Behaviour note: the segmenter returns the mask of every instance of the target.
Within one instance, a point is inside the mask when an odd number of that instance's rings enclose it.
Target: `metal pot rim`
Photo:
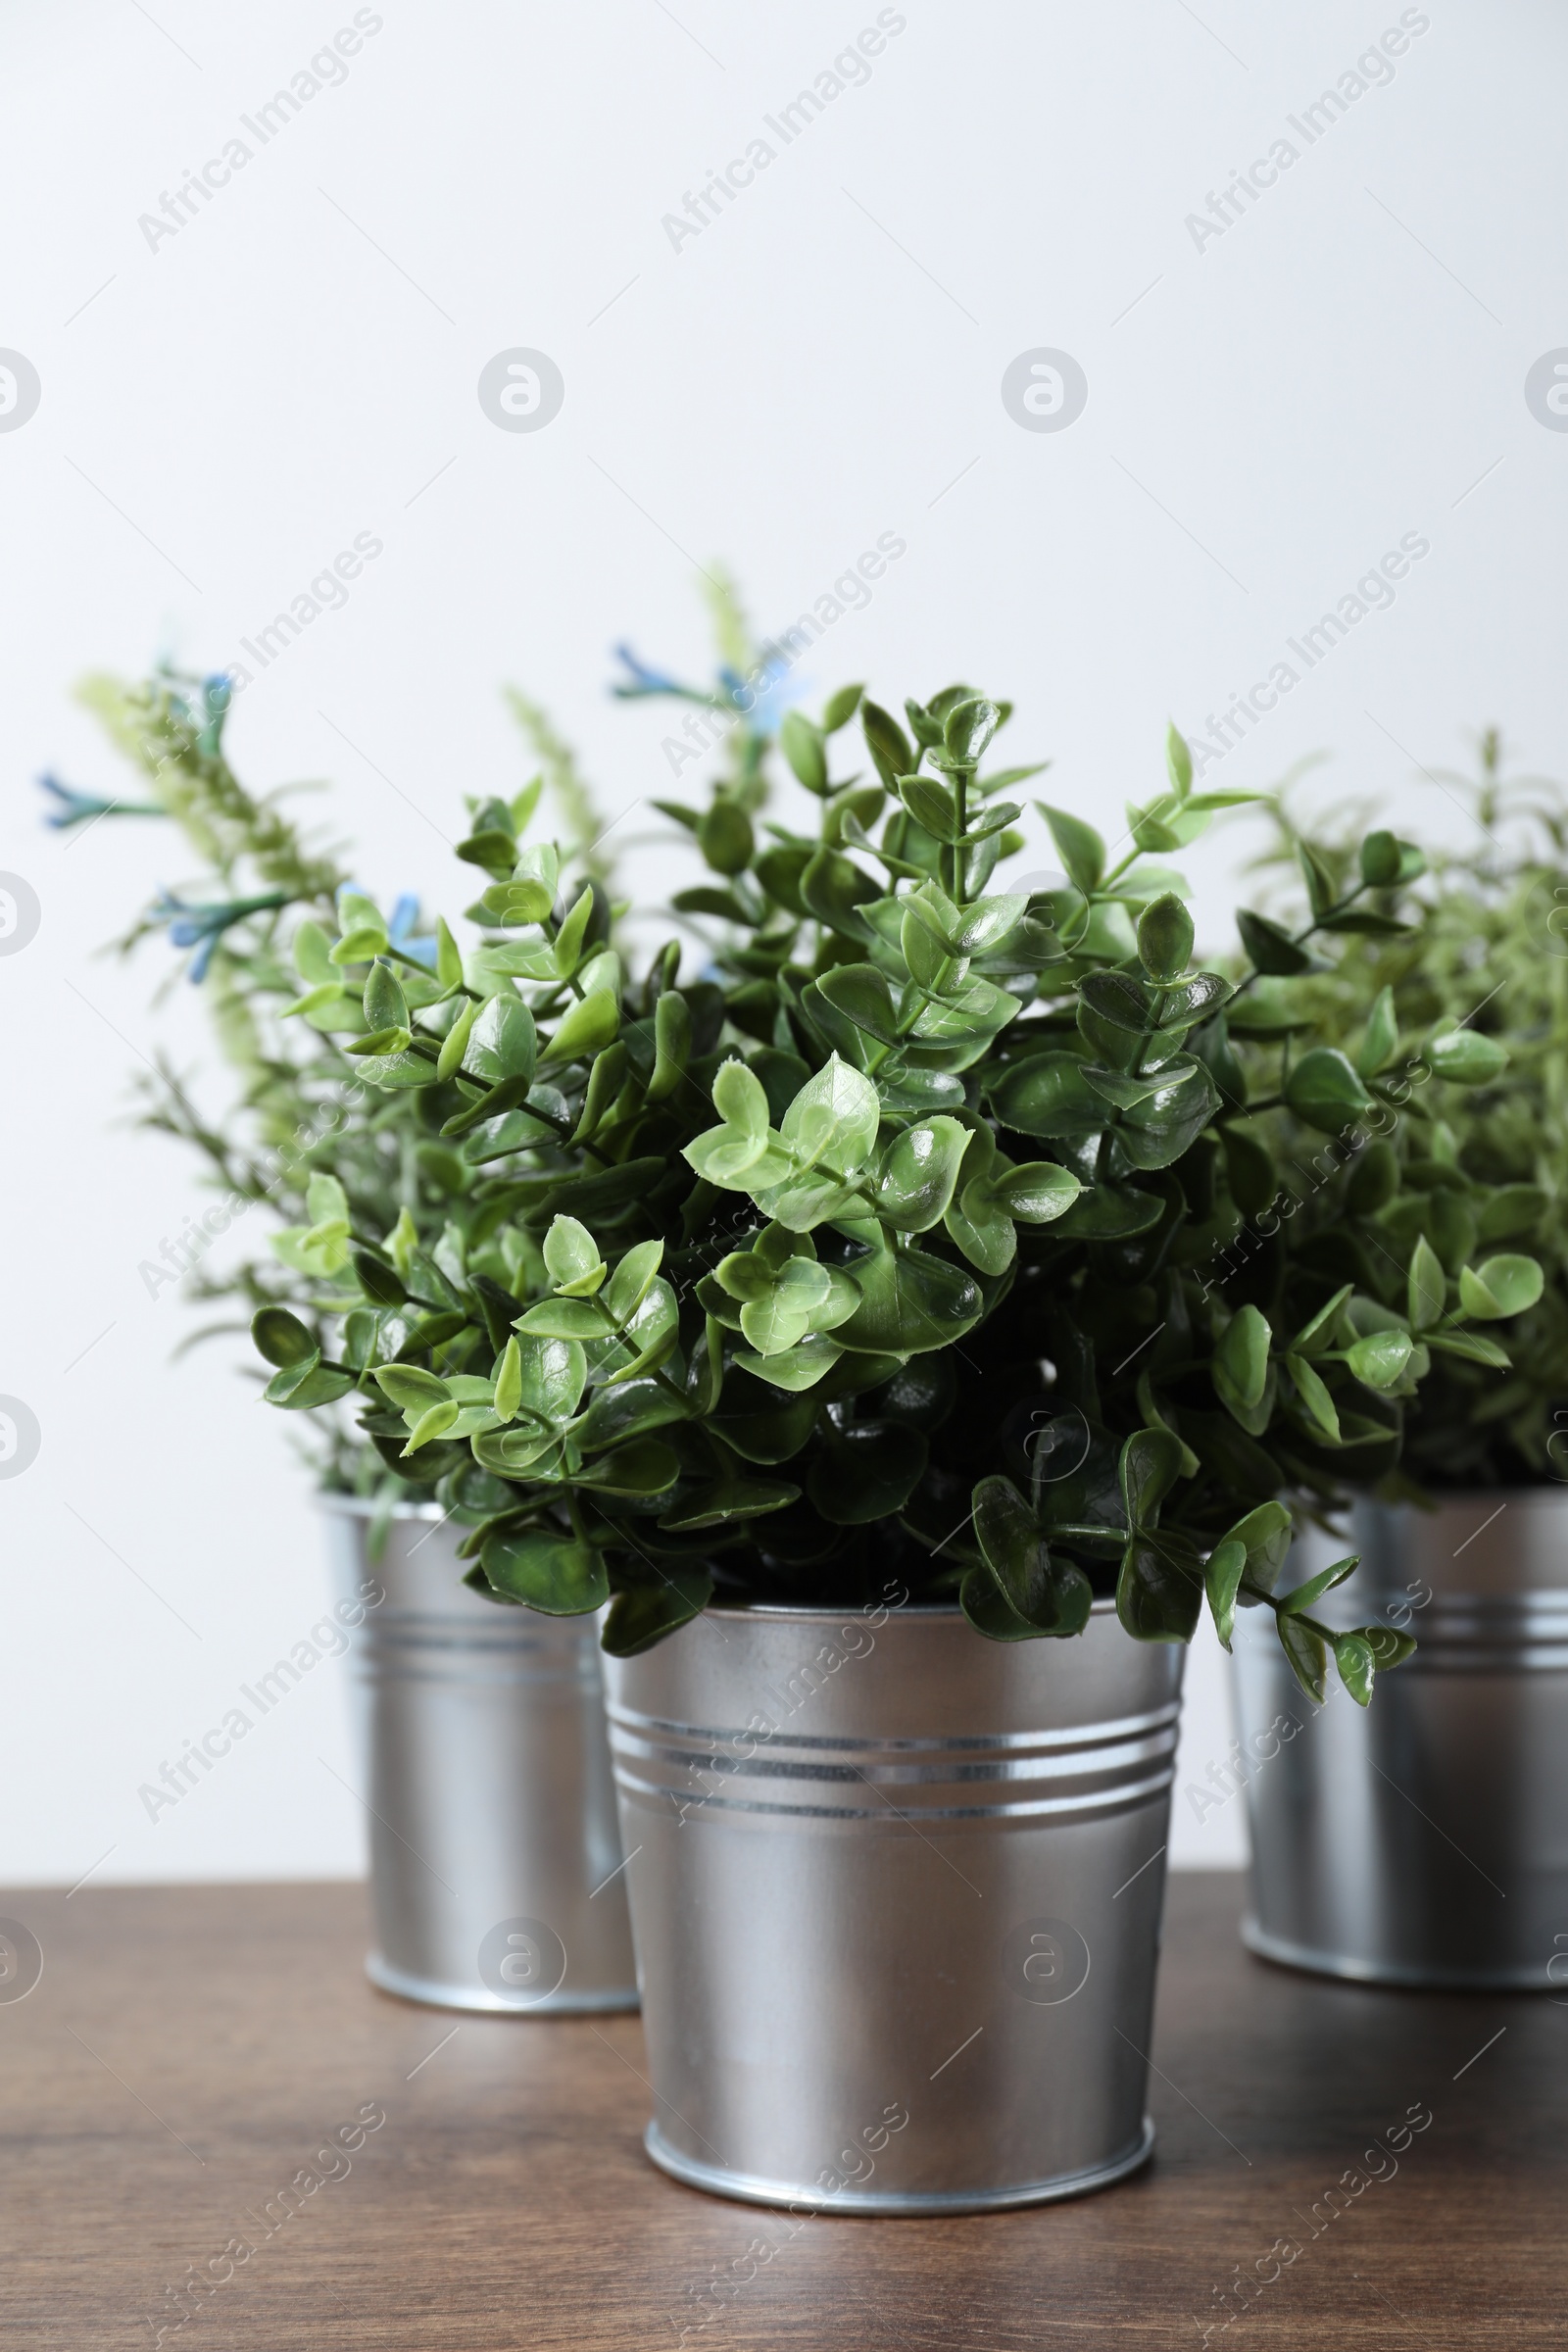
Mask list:
[[[800,1603],[710,1601],[702,1613],[741,1622],[760,1619],[798,1623],[835,1623],[864,1612],[862,1607],[853,1603],[832,1607]],[[957,1602],[910,1602],[863,1604],[886,1608],[887,1617],[905,1620],[914,1617],[968,1623]],[[1115,1612],[1114,1597],[1106,1596],[1093,1600],[1091,1615],[1102,1616]]]
[[[386,1508],[374,1498],[347,1494],[335,1490],[320,1489],[316,1491],[314,1497],[317,1508],[353,1517],[372,1517]],[[386,1514],[393,1519],[439,1521],[448,1516],[437,1503],[396,1502]]]

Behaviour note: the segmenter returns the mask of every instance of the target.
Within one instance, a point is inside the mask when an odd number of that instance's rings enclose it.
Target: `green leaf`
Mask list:
[[[728,1128],[749,1140],[765,1142],[769,1126],[769,1107],[766,1093],[760,1078],[738,1057],[723,1062],[712,1083],[712,1105]]]
[[[1331,1442],[1339,1444],[1342,1434],[1338,1412],[1331,1394],[1321,1377],[1305,1358],[1293,1352],[1286,1355],[1286,1368],[1295,1386],[1300,1402],[1310,1417]]]
[[[1148,1642],[1191,1642],[1203,1604],[1204,1583],[1201,1556],[1193,1541],[1180,1530],[1140,1531],[1133,1536],[1124,1552],[1118,1577],[1116,1596],[1117,1614],[1125,1630],[1137,1640]]]
[[[452,1393],[446,1382],[422,1368],[410,1364],[392,1364],[378,1368],[372,1376],[390,1402],[401,1410],[421,1413],[432,1405],[451,1399]]]
[[[372,965],[365,983],[364,996],[364,1011],[372,1031],[400,1029],[407,1033],[409,1022],[409,1007],[404,992],[393,969],[388,963],[378,960]]]
[[[874,965],[863,963],[841,966],[825,974],[817,984],[822,996],[859,1029],[882,1044],[891,1045],[898,1041],[898,1019],[887,979]]]
[[[1281,1619],[1298,1616],[1308,1609],[1327,1592],[1346,1581],[1359,1564],[1359,1555],[1348,1555],[1314,1575],[1281,1597],[1277,1603],[1277,1612]]]
[[[944,723],[944,748],[950,758],[966,767],[977,766],[1001,723],[1003,714],[996,704],[982,696],[972,696],[956,703],[947,711]]]
[[[953,1199],[960,1167],[970,1141],[969,1131],[954,1119],[941,1115],[912,1125],[895,1138],[883,1156],[876,1189],[877,1214],[888,1224],[905,1233],[925,1232],[941,1222]],[[1071,1188],[1059,1205],[1064,1208],[1078,1188],[1065,1171],[1054,1171]]]
[[[662,1261],[664,1246],[662,1240],[654,1239],[635,1246],[620,1258],[603,1293],[603,1301],[617,1323],[626,1324],[649,1293]]]
[[[1212,1373],[1215,1389],[1229,1408],[1250,1413],[1262,1402],[1268,1371],[1272,1333],[1267,1319],[1256,1306],[1249,1303],[1241,1307],[1232,1319],[1214,1352]]]
[[[1297,1680],[1306,1695],[1318,1704],[1323,1704],[1326,1694],[1327,1655],[1323,1639],[1294,1616],[1277,1619],[1278,1636]]]
[[[1509,1184],[1489,1193],[1481,1207],[1478,1222],[1478,1239],[1484,1243],[1494,1243],[1527,1233],[1541,1225],[1547,1215],[1550,1205],[1549,1196],[1540,1187],[1527,1184]]]
[[[1456,1355],[1464,1359],[1495,1369],[1509,1369],[1511,1360],[1507,1352],[1499,1344],[1481,1334],[1464,1331],[1453,1331],[1443,1333],[1429,1332],[1423,1335],[1423,1344],[1428,1349]]]
[[[618,1031],[620,1015],[616,995],[604,989],[594,991],[565,1010],[552,1038],[545,1043],[538,1056],[541,1064],[569,1060],[587,1060],[613,1041]]]
[[[1306,884],[1310,908],[1314,917],[1321,917],[1329,913],[1339,895],[1333,873],[1319,854],[1307,842],[1298,841],[1298,858]]]
[[[537,1058],[536,1033],[531,1014],[509,988],[489,998],[478,1010],[468,1030],[461,1066],[466,1072],[493,1086],[509,1079],[531,1079]]]
[[[690,1008],[684,996],[675,991],[665,991],[659,996],[655,1009],[656,1065],[644,1091],[647,1102],[658,1102],[672,1094],[683,1078],[690,1058],[692,1036]]]
[[[586,1382],[586,1360],[582,1346],[576,1341],[539,1338],[527,1335],[519,1340],[519,1353],[522,1383],[520,1406],[550,1423],[563,1423],[574,1415]]]
[[[1477,1320],[1501,1319],[1525,1312],[1541,1299],[1544,1288],[1544,1270],[1532,1256],[1500,1253],[1488,1259],[1478,1269],[1462,1268],[1459,1277],[1460,1301],[1464,1311]]]
[[[895,1420],[852,1424],[818,1454],[807,1479],[807,1496],[820,1515],[831,1524],[849,1526],[868,1525],[889,1519],[906,1504],[924,1472],[927,1457],[925,1441],[917,1430]]]
[[[462,1409],[456,1398],[431,1404],[416,1421],[403,1450],[404,1457],[410,1456],[430,1441],[446,1434],[458,1420]]]
[[[1290,1510],[1276,1499],[1257,1505],[1228,1530],[1224,1542],[1241,1544],[1246,1554],[1248,1579],[1267,1592],[1272,1591],[1291,1548],[1293,1526]]]
[[[741,1369],[789,1394],[799,1394],[815,1387],[837,1363],[846,1350],[837,1341],[824,1335],[814,1335],[783,1353],[769,1358],[745,1350],[736,1350],[733,1361]]]
[[[467,999],[462,1005],[457,1016],[442,1043],[436,1065],[436,1077],[442,1081],[449,1080],[463,1064],[479,1007],[474,999]]]
[[[1334,1328],[1344,1306],[1353,1294],[1353,1285],[1348,1283],[1340,1288],[1298,1333],[1292,1345],[1295,1353],[1308,1356],[1321,1352],[1333,1344]]]
[[[1041,1638],[1041,1631],[1013,1609],[988,1566],[978,1563],[964,1573],[959,1592],[960,1606],[970,1625],[985,1638],[1001,1642],[1015,1642]]]
[[[1168,722],[1166,741],[1166,763],[1171,785],[1179,800],[1185,800],[1191,789],[1193,778],[1193,764],[1190,751],[1185,739],[1177,729],[1174,722]]]
[[[1376,1391],[1391,1389],[1402,1378],[1414,1350],[1415,1343],[1407,1333],[1396,1329],[1370,1334],[1356,1341],[1348,1351],[1347,1363],[1353,1376],[1364,1385]]]
[[[1266,917],[1248,910],[1240,910],[1236,918],[1244,949],[1254,967],[1261,974],[1281,976],[1295,975],[1310,968],[1312,957],[1281,926]]]
[[[317,1342],[304,1324],[285,1308],[270,1305],[261,1309],[254,1315],[251,1326],[253,1341],[264,1357],[274,1365],[284,1369],[318,1357]]]
[[[1064,1240],[1107,1242],[1128,1241],[1159,1225],[1165,1205],[1157,1196],[1131,1189],[1098,1186],[1085,1191],[1056,1222],[1056,1234]]]
[[[1071,1563],[1055,1564],[1023,1496],[1005,1476],[989,1476],[978,1483],[973,1492],[973,1522],[984,1557],[1011,1609],[1039,1634],[1064,1638],[1081,1632],[1089,1618],[1093,1595],[1087,1576]]]
[[[1098,889],[1104,873],[1105,848],[1103,840],[1094,827],[1066,812],[1037,802],[1037,807],[1046,819],[1064,869],[1074,886],[1088,897]]]
[[[1424,1332],[1442,1319],[1446,1301],[1446,1280],[1443,1265],[1423,1234],[1417,1239],[1407,1277],[1407,1309],[1409,1322],[1415,1332]]]
[[[880,1119],[880,1100],[870,1080],[836,1054],[798,1092],[785,1114],[780,1131],[783,1140],[808,1167],[825,1162],[836,1173],[844,1173],[864,1163],[874,1146]]]
[[[751,864],[755,848],[753,828],[747,812],[736,800],[720,797],[715,800],[700,819],[697,829],[698,846],[707,863],[715,871],[731,876],[744,872]]]
[[[1385,986],[1377,995],[1368,1017],[1361,1045],[1355,1056],[1355,1067],[1360,1076],[1369,1077],[1384,1069],[1396,1052],[1398,1033],[1392,987]]]
[[[1049,1223],[1062,1216],[1083,1194],[1084,1189],[1078,1178],[1066,1169],[1051,1161],[1032,1161],[1013,1166],[990,1182],[990,1196],[1010,1217],[1032,1223]]]
[[[1102,1130],[1107,1123],[1107,1108],[1085,1082],[1083,1060],[1067,1053],[1048,1052],[1007,1066],[986,1082],[986,1093],[995,1114],[1004,1125],[1025,1135],[1051,1141],[1080,1141]]]
[[[1496,1039],[1466,1028],[1458,1028],[1434,1037],[1425,1049],[1425,1056],[1437,1077],[1466,1085],[1485,1084],[1496,1078],[1506,1066],[1509,1058],[1506,1047]]]
[[[801,874],[800,895],[808,911],[828,928],[850,937],[855,937],[855,908],[883,896],[878,884],[842,853],[829,847],[818,848]]]
[[[1133,1037],[1143,1037],[1154,1027],[1154,1000],[1150,990],[1130,973],[1117,971],[1088,973],[1079,983],[1079,993],[1083,1003],[1102,1020]]]
[[[536,1532],[510,1535],[501,1532],[487,1537],[481,1548],[480,1563],[491,1586],[509,1598],[547,1614],[563,1616],[588,1614],[604,1606],[610,1597],[609,1582],[602,1556],[588,1544]]]
[[[587,1228],[574,1217],[559,1214],[554,1217],[543,1244],[544,1262],[553,1284],[567,1297],[587,1297],[598,1291],[607,1275],[597,1242]]]
[[[1399,882],[1401,865],[1400,845],[1392,832],[1380,829],[1366,836],[1360,846],[1359,868],[1363,884],[1373,888],[1391,888]]]
[[[578,1483],[599,1493],[640,1498],[666,1492],[676,1484],[680,1467],[676,1454],[668,1445],[651,1437],[639,1437],[594,1457],[578,1472]]]
[[[1225,1160],[1227,1181],[1234,1203],[1244,1216],[1258,1216],[1271,1206],[1279,1191],[1277,1169],[1263,1142],[1251,1131],[1227,1121],[1221,1130],[1221,1143]]]
[[[956,800],[951,788],[930,777],[915,775],[900,778],[898,789],[905,807],[919,825],[936,840],[945,844],[957,842],[959,831]]]
[[[713,1592],[712,1573],[704,1567],[673,1564],[661,1571],[658,1585],[641,1585],[614,1595],[600,1643],[608,1654],[618,1657],[637,1656],[702,1613]]]
[[[1415,1653],[1417,1643],[1411,1636],[1385,1625],[1375,1625],[1354,1629],[1372,1649],[1378,1671],[1389,1672]]]
[[[1372,1106],[1372,1101],[1350,1061],[1338,1048],[1316,1047],[1309,1049],[1291,1069],[1284,1088],[1287,1103],[1298,1117],[1321,1132],[1339,1134]]]
[[[661,1517],[659,1527],[672,1533],[695,1532],[730,1524],[741,1524],[785,1508],[801,1498],[800,1487],[787,1481],[737,1477],[715,1481],[698,1490]]]
[[[1137,932],[1140,960],[1152,979],[1160,982],[1175,982],[1191,963],[1195,933],[1192,917],[1180,899],[1169,893],[1148,904],[1139,918]]]
[[[308,1410],[338,1400],[355,1386],[354,1376],[347,1371],[318,1364],[301,1364],[279,1371],[264,1393],[267,1401],[291,1409]]]
[[[1205,1588],[1217,1636],[1223,1648],[1230,1652],[1236,1601],[1241,1579],[1249,1563],[1245,1545],[1234,1539],[1225,1539],[1210,1551],[1205,1570]]]
[[[854,1317],[835,1330],[840,1345],[858,1351],[902,1356],[946,1348],[965,1336],[984,1312],[984,1298],[974,1281],[957,1267],[912,1248],[899,1250],[881,1250],[856,1261],[851,1270],[862,1299]]]
[[[1377,1660],[1372,1646],[1362,1634],[1352,1631],[1338,1635],[1333,1644],[1336,1664],[1345,1687],[1356,1703],[1365,1708],[1370,1702]]]
[[[734,892],[704,885],[684,889],[674,894],[670,903],[676,912],[708,915],[750,928],[756,928],[758,918]]]
[[[825,793],[828,783],[828,770],[824,738],[821,731],[797,710],[786,712],[779,729],[779,746],[794,774],[808,790],[819,796]]]
[[[884,786],[890,791],[895,789],[899,778],[913,771],[916,760],[915,752],[895,719],[875,703],[866,699],[861,708],[862,730],[877,772]]]
[[[508,1341],[498,1364],[494,1386],[493,1408],[498,1420],[504,1423],[514,1420],[521,1399],[521,1372],[520,1353],[516,1338],[512,1336]]]
[[[597,1298],[558,1296],[535,1304],[516,1319],[515,1329],[520,1335],[586,1342],[604,1339],[609,1327]]]
[[[1152,1521],[1180,1474],[1183,1452],[1182,1442],[1173,1432],[1162,1427],[1139,1430],[1127,1439],[1121,1452],[1118,1473],[1121,1493],[1130,1530]]]

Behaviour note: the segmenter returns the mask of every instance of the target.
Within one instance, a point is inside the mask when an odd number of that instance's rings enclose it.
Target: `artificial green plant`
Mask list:
[[[256,1317],[273,1403],[294,1410],[358,1398],[363,1429],[403,1478],[423,1481],[462,1522],[476,1588],[556,1614],[610,1607],[605,1646],[633,1653],[720,1598],[846,1603],[893,1585],[924,1600],[957,1599],[979,1633],[999,1641],[1075,1635],[1102,1593],[1136,1639],[1189,1640],[1206,1596],[1224,1642],[1238,1603],[1270,1607],[1298,1676],[1321,1696],[1329,1654],[1358,1700],[1410,1644],[1386,1626],[1333,1634],[1310,1609],[1356,1562],[1289,1586],[1290,1494],[1307,1456],[1397,1446],[1401,1413],[1439,1348],[1468,1347],[1475,1302],[1461,1291],[1419,1325],[1375,1295],[1287,1263],[1260,1299],[1256,1266],[1223,1262],[1265,1182],[1258,1119],[1276,1102],[1316,1127],[1339,1117],[1361,1084],[1344,1053],[1233,978],[1197,967],[1181,879],[1162,863],[1245,794],[1200,794],[1173,730],[1167,787],[1129,813],[1124,855],[1059,808],[1041,808],[1065,873],[1057,886],[1008,891],[996,876],[1025,846],[1015,793],[1038,766],[984,767],[1010,708],[956,685],[894,716],[848,687],[813,721],[791,710],[779,738],[813,823],[765,821],[755,784],[727,775],[701,806],[666,802],[714,878],[682,896],[687,912],[723,928],[708,969],[686,978],[678,937],[628,975],[603,891],[566,884],[557,851],[521,840],[511,805],[485,802],[457,854],[486,876],[468,945],[440,922],[435,972],[412,971],[369,903],[350,900],[302,942],[300,1017],[347,1030],[366,1085],[407,1098],[472,1171],[464,1219],[433,1251],[406,1228],[335,1217],[343,1256],[304,1316],[273,1306]],[[868,766],[844,774],[844,732],[858,719]],[[1323,919],[1353,924],[1356,899]]]

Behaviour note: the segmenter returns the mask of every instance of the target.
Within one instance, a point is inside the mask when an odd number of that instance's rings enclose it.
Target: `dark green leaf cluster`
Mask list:
[[[1488,1362],[1495,1344],[1460,1327],[1516,1311],[1523,1260],[1485,1260],[1450,1292],[1415,1250],[1396,1305],[1376,1282],[1326,1283],[1281,1249],[1261,1267],[1232,1246],[1275,1199],[1269,1111],[1335,1131],[1375,1098],[1332,1031],[1273,1007],[1256,973],[1300,972],[1312,958],[1292,933],[1249,917],[1255,971],[1242,979],[1197,968],[1181,879],[1152,858],[1190,846],[1236,794],[1196,794],[1185,745],[1171,732],[1166,788],[1128,816],[1130,851],[1118,863],[1084,820],[1042,807],[1065,872],[1056,887],[1005,889],[997,872],[1024,845],[1014,792],[1038,767],[984,768],[1010,707],[957,684],[895,716],[851,687],[782,724],[779,748],[817,814],[809,830],[767,820],[758,776],[738,768],[701,806],[667,803],[711,875],[674,903],[713,945],[704,975],[683,981],[678,939],[628,976],[604,890],[523,836],[529,803],[479,802],[458,855],[484,875],[469,947],[439,922],[432,967],[401,954],[374,903],[353,893],[296,934],[300,1019],[341,1037],[368,1088],[410,1102],[458,1169],[462,1207],[433,1246],[411,1217],[377,1227],[322,1179],[293,1245],[317,1313],[260,1321],[273,1403],[295,1410],[357,1395],[365,1432],[401,1478],[426,1484],[465,1525],[476,1588],[550,1612],[611,1608],[606,1645],[627,1655],[688,1620],[711,1594],[851,1604],[895,1577],[924,1599],[956,1598],[990,1639],[1070,1637],[1104,1593],[1136,1639],[1190,1639],[1206,1593],[1223,1640],[1238,1601],[1272,1607],[1297,1674],[1320,1694],[1330,1646],[1354,1696],[1406,1646],[1384,1628],[1335,1638],[1307,1614],[1326,1582],[1277,1592],[1292,1524],[1281,1495],[1397,1457],[1402,1408],[1443,1348]],[[1407,858],[1398,844],[1349,892],[1309,867],[1316,930],[1367,939],[1391,921],[1364,895],[1396,886]],[[871,771],[841,773],[841,740],[857,718]]]
[[[1310,909],[1303,926],[1268,925],[1273,945],[1260,957],[1249,929],[1262,917],[1240,917],[1244,943],[1270,977],[1250,989],[1254,1038],[1297,1032],[1324,1040],[1315,1082],[1299,1056],[1283,1102],[1248,1124],[1260,1189],[1277,1186],[1276,1213],[1238,1238],[1263,1309],[1284,1285],[1300,1304],[1349,1286],[1380,1308],[1391,1367],[1407,1330],[1412,1353],[1386,1393],[1401,1396],[1401,1448],[1367,1451],[1358,1484],[1378,1476],[1389,1494],[1560,1479],[1568,1452],[1568,1225],[1562,1197],[1568,1131],[1568,825],[1561,790],[1539,779],[1504,780],[1496,735],[1483,738],[1480,779],[1441,779],[1476,811],[1474,847],[1429,858],[1341,814],[1308,851],[1287,810],[1278,812],[1279,852],[1304,872]],[[1318,1483],[1350,1465],[1315,1454],[1307,1466]]]

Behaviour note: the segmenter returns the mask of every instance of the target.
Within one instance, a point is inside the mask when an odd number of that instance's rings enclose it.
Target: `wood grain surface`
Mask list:
[[[1219,1874],[1172,1880],[1151,2097],[1159,2136],[1153,2164],[1131,2181],[1073,2203],[995,2217],[914,2221],[821,2219],[800,2225],[678,2187],[649,2165],[639,2141],[650,2107],[638,2020],[461,2019],[379,1995],[364,1979],[365,1890],[322,1885],[11,1893],[0,1908],[39,1939],[45,1973],[27,1998],[0,2004],[0,2342],[69,2352],[172,2343],[187,2351],[369,2352],[630,2352],[687,2344],[712,2352],[881,2352],[902,2345],[964,2352],[1104,2345],[1268,2347],[1559,2347],[1568,2341],[1568,2005],[1547,1997],[1405,1994],[1334,1984],[1249,1959],[1237,1943],[1240,1881]],[[1396,2153],[1388,2136],[1412,2112],[1432,2121]],[[176,2299],[195,2267],[214,2283]]]

